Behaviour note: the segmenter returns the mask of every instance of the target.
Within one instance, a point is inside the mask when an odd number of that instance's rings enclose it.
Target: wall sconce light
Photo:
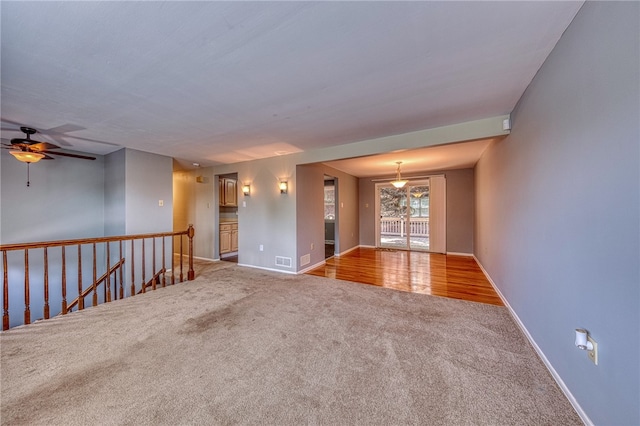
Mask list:
[[[576,329],[575,332],[576,332],[575,343],[576,347],[583,350],[591,350],[593,349],[593,345],[592,343],[588,341],[587,336],[588,332],[584,329]]]
[[[248,184],[244,184],[242,187],[242,192],[244,196],[249,196],[250,194],[250,185]]]
[[[287,194],[288,190],[288,182],[286,181],[280,181],[279,185],[280,193],[283,194]]]
[[[580,349],[587,351],[589,359],[595,364],[598,365],[597,348],[597,343],[589,335],[587,330],[583,329],[575,329],[575,346]]]

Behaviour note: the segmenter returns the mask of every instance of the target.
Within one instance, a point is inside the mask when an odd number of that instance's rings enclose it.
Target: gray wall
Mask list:
[[[105,177],[104,184],[105,213],[104,230],[106,236],[113,236],[124,235],[126,231],[125,198],[126,179],[125,178],[125,149],[122,149],[104,156],[104,173]]]
[[[136,234],[158,232],[169,232],[173,230],[173,158],[130,149],[126,149],[125,157],[126,179],[126,234]],[[163,200],[164,205],[159,207],[159,200]]]
[[[5,150],[0,150],[1,196],[0,240],[3,244],[78,238],[85,238],[102,236],[104,232],[104,160],[102,156],[93,161],[59,157],[54,160],[44,160],[30,165],[31,186],[27,188],[27,165],[18,161]]]
[[[297,184],[298,188],[297,207],[297,255],[299,260],[302,255],[310,254],[310,264],[300,266],[299,269],[305,269],[321,262],[325,259],[324,244],[325,239],[324,230],[324,176],[328,175],[337,178],[336,192],[337,196],[336,213],[336,226],[338,230],[338,236],[335,249],[337,253],[343,253],[357,246],[359,241],[358,188],[358,179],[350,175],[322,164],[303,165],[297,166]],[[315,247],[312,251],[311,244]]]
[[[446,176],[447,206],[447,252],[462,253],[469,254],[473,253],[474,225],[474,174],[473,169],[459,169],[457,170],[438,171],[426,173],[412,174],[416,176],[443,174]],[[377,224],[375,213],[375,182],[371,182],[375,177],[359,179],[360,203],[360,245],[375,246],[375,228]],[[407,174],[404,178],[411,178],[411,174]]]
[[[267,269],[280,270],[286,272],[295,272],[297,267],[296,250],[296,202],[297,190],[295,166],[288,156],[283,156],[214,167],[212,172],[215,180],[216,176],[237,173],[238,185],[248,183],[251,187],[251,195],[247,197],[239,195],[238,220],[238,263]],[[196,225],[196,229],[212,227],[211,234],[214,238],[212,250],[218,258],[217,230],[219,223],[219,212],[215,208],[214,219],[203,224],[199,220]],[[275,256],[292,258],[291,268],[275,265]],[[280,194],[278,184],[280,179],[286,179],[289,184],[288,194]],[[213,184],[214,200],[218,201],[218,184]],[[263,245],[263,251],[259,250],[259,245]]]
[[[297,167],[297,183],[299,190],[296,206],[297,210],[297,254],[299,269],[305,269],[325,260],[324,251],[324,168],[322,164],[313,165],[301,165]],[[306,254],[310,255],[310,262],[303,265],[300,258]],[[310,249],[313,243],[314,249]]]
[[[639,145],[640,89],[639,3],[586,2],[522,97],[512,115],[513,127],[510,136],[488,148],[476,167],[476,255],[548,361],[591,421],[597,424],[640,425],[640,347],[639,343],[640,281],[639,261],[640,255],[640,150]],[[584,352],[574,346],[574,330],[577,326],[588,329],[599,346],[599,366],[592,364]]]

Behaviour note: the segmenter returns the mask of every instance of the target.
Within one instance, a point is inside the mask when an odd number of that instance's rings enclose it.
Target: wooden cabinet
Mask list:
[[[238,252],[238,224],[234,222],[235,223],[220,223],[220,255],[227,253],[234,252]]]
[[[220,254],[231,252],[231,224],[220,224]]]
[[[237,182],[235,179],[225,178],[219,178],[219,202],[220,206],[228,206],[237,207]]]
[[[233,252],[237,252],[238,250],[238,227],[237,223],[233,224],[232,223],[231,236],[231,251]]]

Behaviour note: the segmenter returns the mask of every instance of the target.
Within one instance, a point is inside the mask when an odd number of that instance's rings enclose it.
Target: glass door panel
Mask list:
[[[408,241],[406,228],[407,206],[406,188],[396,188],[390,185],[380,187],[378,200],[379,204],[380,221],[379,228],[379,246],[386,248],[393,248],[408,249]]]
[[[409,226],[408,227],[409,248],[413,250],[429,250],[429,187],[428,183],[411,185],[407,188],[410,194]]]

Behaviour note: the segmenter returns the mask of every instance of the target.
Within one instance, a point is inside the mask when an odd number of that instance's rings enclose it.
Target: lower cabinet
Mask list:
[[[237,252],[238,250],[238,227],[237,222],[236,224],[232,224],[231,235],[231,251],[233,252]]]
[[[220,254],[235,252],[238,250],[238,223],[224,223],[220,225]]]

